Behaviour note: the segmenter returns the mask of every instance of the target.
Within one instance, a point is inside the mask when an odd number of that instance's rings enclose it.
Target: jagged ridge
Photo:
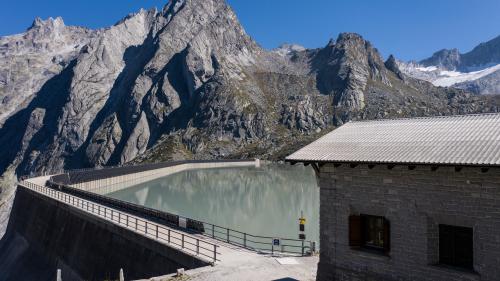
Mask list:
[[[291,148],[351,119],[450,114],[498,110],[498,101],[472,96],[460,90],[437,88],[426,82],[406,77],[396,69],[391,61],[384,63],[378,51],[359,35],[345,32],[322,48],[310,50],[297,48],[285,55],[264,50],[245,33],[232,10],[221,0],[179,0],[170,2],[160,11],[144,11],[128,16],[112,27],[94,32],[88,43],[36,92],[31,101],[11,115],[0,130],[0,147],[9,149],[0,149],[0,172],[15,171],[18,175],[35,171],[49,171],[62,168],[120,164],[131,161],[148,161],[181,158],[276,157]]]

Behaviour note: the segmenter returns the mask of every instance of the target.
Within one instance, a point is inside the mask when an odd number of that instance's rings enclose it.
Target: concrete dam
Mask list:
[[[127,278],[136,279],[161,275],[174,272],[178,268],[184,268],[188,269],[208,265],[208,263],[128,230],[124,229],[98,217],[90,215],[75,208],[39,194],[23,186],[19,186],[16,194],[6,235],[0,244],[0,271],[3,275],[0,280],[55,280],[57,269],[61,269],[63,280],[96,280],[117,279],[121,268],[127,271]]]
[[[0,242],[0,280],[55,280],[58,269],[62,274],[62,280],[118,280],[120,269],[124,272],[125,280],[144,279],[172,274],[179,268],[203,272],[211,272],[216,275],[238,265],[235,260],[250,267],[264,268],[269,262],[268,258],[280,252],[294,253],[298,256],[308,256],[315,251],[313,242],[280,238],[280,247],[273,246],[274,237],[265,237],[242,233],[232,229],[209,227],[201,222],[111,198],[102,194],[122,190],[138,184],[190,169],[255,166],[261,163],[253,161],[221,161],[213,162],[191,161],[65,172],[55,175],[28,179],[20,183],[17,189],[6,233]],[[266,250],[253,248],[251,241],[270,247],[269,256],[263,256]]]

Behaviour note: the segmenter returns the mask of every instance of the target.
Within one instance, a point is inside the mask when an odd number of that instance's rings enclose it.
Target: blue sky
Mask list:
[[[357,32],[369,40],[380,50],[384,57],[393,54],[402,59],[420,59],[430,56],[433,52],[443,48],[457,47],[464,53],[476,45],[500,35],[500,0],[315,0],[228,0],[248,33],[265,48],[273,48],[285,42],[297,43],[311,48],[324,46],[331,37],[335,38],[339,32]],[[22,32],[28,27],[36,16],[44,18],[62,16],[67,24],[97,28],[111,25],[127,14],[136,11],[140,8],[162,7],[167,0],[64,0],[41,1],[37,0],[18,0],[12,1],[4,0],[0,14],[0,36]]]

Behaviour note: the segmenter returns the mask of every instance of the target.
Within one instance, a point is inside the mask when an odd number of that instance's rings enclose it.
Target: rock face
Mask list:
[[[499,36],[487,42],[482,43],[477,46],[471,51],[462,55],[461,56],[461,68],[470,69],[468,70],[481,68],[481,66],[490,65],[495,65],[500,64],[500,36]]]
[[[334,105],[345,107],[352,110],[362,110],[365,106],[365,97],[364,92],[369,80],[377,81],[390,87],[391,84],[388,77],[388,72],[378,52],[366,41],[360,35],[349,33],[341,34],[336,42],[331,41],[326,47],[315,54],[315,59],[313,67],[317,72],[318,88],[324,94],[330,95],[334,97]]]
[[[455,48],[450,50],[446,49],[443,49],[433,54],[430,58],[420,61],[420,64],[427,67],[430,66],[435,66],[443,68],[449,70],[457,70],[461,65],[461,55],[458,50]]]
[[[400,62],[396,62],[404,73],[415,78],[422,79],[431,82],[437,86],[451,86],[469,91],[476,94],[500,94],[500,36],[486,42],[480,44],[469,52],[462,54],[456,49],[449,50],[445,49],[439,51],[433,54],[430,58],[423,60],[418,63],[412,62],[408,63]]]
[[[82,47],[88,43],[92,38],[97,36],[99,32],[78,27],[66,26],[61,18],[42,20],[38,17],[25,33],[11,36],[0,37],[0,127],[8,117],[29,103],[45,82],[59,73],[76,57]]]
[[[0,130],[0,173],[14,169],[17,175],[61,169],[121,164],[131,161],[154,161],[181,158],[216,158],[257,157],[275,158],[297,145],[320,135],[325,131],[352,119],[450,114],[497,111],[499,102],[495,97],[476,97],[461,90],[434,87],[430,83],[408,77],[399,71],[392,60],[384,63],[377,50],[359,35],[345,32],[322,48],[311,50],[292,46],[281,52],[263,50],[244,31],[233,12],[223,0],[172,0],[161,10],[142,11],[128,16],[113,26],[103,30],[91,31],[70,27],[85,35],[64,39],[65,45],[76,46],[59,70],[45,77],[39,89],[31,87],[32,92],[10,113]],[[22,84],[10,79],[14,85]],[[85,45],[80,40],[89,40]]]

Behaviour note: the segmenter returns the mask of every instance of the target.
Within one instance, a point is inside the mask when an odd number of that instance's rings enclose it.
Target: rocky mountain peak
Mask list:
[[[219,11],[221,12],[229,7],[224,0],[170,0],[164,7],[162,11],[163,16],[169,20],[173,16],[186,8],[186,10],[190,10],[195,9],[199,12],[217,13]]]
[[[500,62],[500,35],[492,40],[479,44],[470,51],[466,53],[460,53],[457,48],[451,49],[443,49],[435,53],[430,57],[421,61],[420,63],[411,62],[398,62],[400,68],[407,76],[428,81],[437,86],[442,86],[459,88],[475,94],[496,94],[500,93]]]
[[[33,22],[31,26],[28,29],[28,30],[44,28],[48,29],[52,29],[64,27],[65,25],[63,20],[62,17],[58,17],[54,18],[50,17],[46,20],[41,19],[40,17],[36,17]]]
[[[347,32],[343,32],[338,35],[336,42],[339,44],[341,44],[347,42],[356,42],[364,44],[365,42],[364,38],[359,34],[355,33]],[[329,44],[333,41],[331,40],[330,39]]]
[[[144,9],[141,8],[138,12],[128,14],[128,15],[123,18],[113,25],[113,26],[117,26],[125,23],[130,20],[134,21],[133,20],[138,17],[147,18],[146,21],[149,21],[150,24],[153,20],[154,22],[154,18],[158,13],[156,7],[155,7],[148,10]]]
[[[72,60],[77,56],[81,48],[90,42],[99,32],[80,27],[66,26],[62,17],[44,19],[36,18],[26,32],[8,36],[0,37],[0,82],[0,127],[7,117],[18,110],[16,104],[26,104],[47,80],[57,74]]]
[[[460,67],[461,60],[461,56],[459,50],[455,48],[451,49],[443,49],[436,52],[429,58],[423,60],[419,63],[424,66],[437,66],[449,70],[455,70]]]
[[[383,64],[381,57],[377,50],[374,48],[370,42],[366,40],[360,35],[356,33],[340,33],[337,39],[335,44],[333,45],[337,51],[345,52],[347,54],[360,58],[362,58],[358,56],[362,56],[364,60],[369,60],[377,64]],[[329,43],[327,47],[332,45]]]
[[[500,64],[500,36],[499,36],[489,41],[482,43],[477,46],[471,51],[461,55],[462,63],[461,68],[465,71],[476,71],[493,65]]]
[[[447,113],[457,110],[472,111],[485,108],[481,104],[469,105],[466,100],[451,108],[449,97],[466,98],[461,93],[410,80],[402,83],[391,74],[396,70],[392,57],[385,65],[378,51],[359,34],[343,33],[323,48],[309,50],[293,46],[284,47],[295,52],[291,57],[264,50],[246,34],[232,9],[222,0],[170,0],[161,12],[143,10],[126,17],[116,25],[97,31],[65,26],[54,36],[34,37],[38,30],[45,30],[45,26],[62,26],[55,20],[37,20],[29,32],[0,39],[0,101],[0,117],[6,118],[0,130],[0,173],[10,170],[19,175],[30,172],[121,164],[138,160],[162,161],[183,158],[201,159],[266,157],[314,136],[323,130],[354,118],[372,118]],[[16,56],[12,56],[12,50],[17,50]],[[1,112],[8,107],[14,110]],[[38,84],[30,82],[35,77]]]
[[[365,106],[365,98],[364,93],[369,80],[377,81],[387,85],[391,85],[387,74],[387,70],[378,51],[367,41],[361,35],[354,33],[340,33],[335,44],[329,44],[319,52],[317,59],[320,65],[318,79],[319,86],[323,92],[327,92],[334,96],[334,102],[336,106],[340,106],[356,110],[362,110]]]
[[[404,80],[404,76],[400,69],[399,68],[398,62],[395,57],[391,54],[388,58],[384,64],[386,68],[396,74],[399,79]]]
[[[435,66],[443,69],[464,72],[468,72],[481,70],[495,65],[500,64],[500,36],[499,36],[491,40],[480,44],[467,53],[461,54],[457,48],[449,49],[443,49],[436,52],[429,58],[420,61],[420,64],[424,66]]]

